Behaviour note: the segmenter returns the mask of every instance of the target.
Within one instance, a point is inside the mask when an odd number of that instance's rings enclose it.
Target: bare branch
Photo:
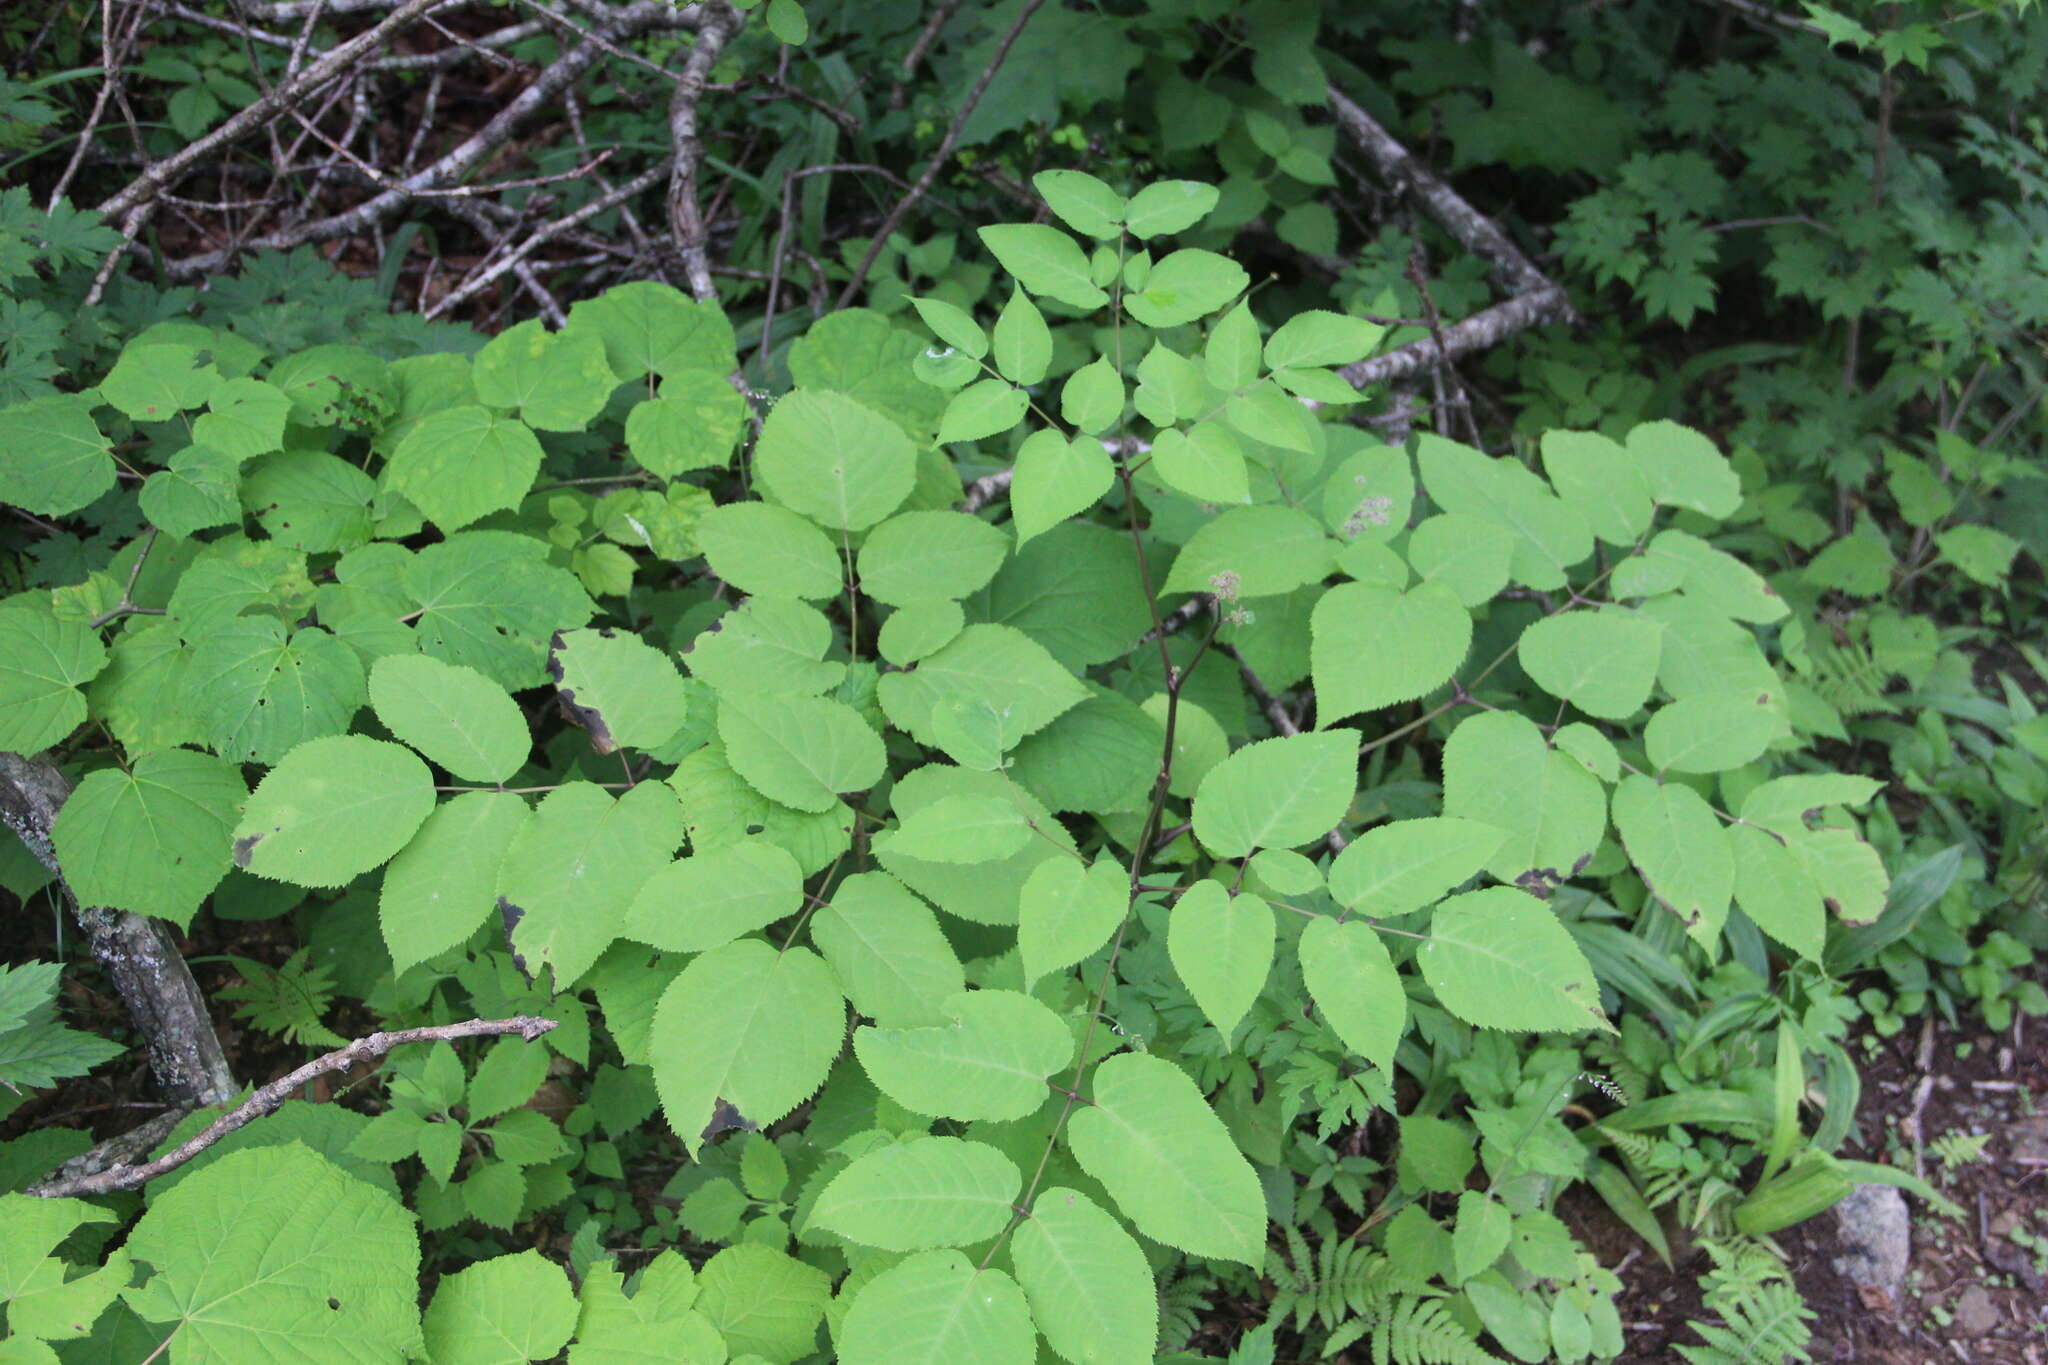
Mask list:
[[[281,109],[302,100],[338,76],[359,59],[383,44],[387,39],[445,0],[405,0],[383,22],[343,43],[257,101],[234,114],[213,131],[185,145],[179,151],[150,165],[130,184],[98,207],[106,217],[120,217],[168,187],[179,174],[215,150],[265,123]]]
[[[541,1017],[525,1016],[496,1020],[474,1019],[454,1024],[373,1033],[314,1060],[263,1087],[192,1138],[164,1156],[142,1165],[116,1164],[90,1175],[44,1181],[26,1192],[43,1197],[89,1196],[138,1187],[185,1164],[228,1134],[275,1110],[313,1079],[381,1057],[400,1046],[418,1042],[451,1041],[462,1038],[519,1034],[530,1044],[557,1026],[557,1021]]]
[[[723,0],[708,3],[692,49],[672,96],[670,118],[672,154],[668,204],[670,227],[692,295],[701,302],[716,299],[705,246],[707,232],[697,200],[697,171],[704,152],[698,130],[698,106],[708,74],[725,46],[744,22],[744,16]]]

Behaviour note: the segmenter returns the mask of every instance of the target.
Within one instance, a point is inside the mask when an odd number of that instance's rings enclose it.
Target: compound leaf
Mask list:
[[[1157,1288],[1143,1252],[1134,1238],[1115,1219],[1079,1191],[1053,1186],[1034,1198],[1030,1217],[1019,1225],[1011,1240],[1011,1255],[1036,1324],[1054,1351],[1074,1365],[1151,1365],[1159,1339]]]
[[[1343,819],[1356,792],[1358,743],[1351,730],[1273,738],[1249,744],[1232,753],[1206,775],[1194,799],[1194,836],[1217,857],[1242,857],[1261,847],[1292,848],[1323,836]]]
[[[1026,1118],[1047,1099],[1046,1077],[1073,1059],[1074,1041],[1065,1024],[1047,1005],[1021,992],[991,989],[960,993],[943,1002],[947,1024],[907,1029],[862,1027],[854,1033],[855,1050],[863,1068],[883,1093],[913,1112],[944,1118],[1006,1122]]]
[[[796,946],[781,952],[757,939],[741,939],[696,956],[662,995],[649,1038],[657,1089],[669,1121],[693,1157],[702,1147],[704,1131],[721,1099],[756,1126],[765,1127],[783,1117],[819,1089],[844,1042],[844,1002],[830,968],[812,951]]]
[[[1104,1060],[1094,1071],[1093,1104],[1076,1109],[1069,1123],[1069,1140],[1080,1166],[1103,1185],[1142,1233],[1188,1253],[1257,1266],[1264,1262],[1266,1213],[1257,1175],[1193,1081],[1174,1064],[1149,1054],[1123,1053]]]
[[[1569,933],[1541,900],[1513,887],[1492,887],[1445,899],[1432,914],[1428,940],[1417,953],[1424,977],[1446,1010],[1476,1027],[1529,1031],[1566,1031],[1609,1027],[1600,1009],[1598,988],[1591,967]]]
[[[929,1137],[883,1147],[859,1157],[828,1182],[810,1211],[809,1224],[859,1244],[890,1251],[916,1251],[978,1243],[1004,1230],[1023,1181],[1018,1165],[996,1148],[980,1142],[948,1137]]]

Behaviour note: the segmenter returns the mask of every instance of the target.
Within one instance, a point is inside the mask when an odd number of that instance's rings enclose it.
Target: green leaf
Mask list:
[[[1167,576],[1162,593],[1207,592],[1229,601],[1282,595],[1308,584],[1320,582],[1330,571],[1336,547],[1312,518],[1297,508],[1281,506],[1229,507],[1199,528],[1182,549]]]
[[[909,496],[916,477],[916,453],[908,436],[891,421],[841,393],[800,388],[782,397],[766,420],[755,447],[754,469],[773,498],[830,530],[862,530],[886,518]]]
[[[279,1355],[311,1365],[352,1365],[367,1360],[397,1361],[423,1352],[418,1306],[420,1255],[413,1217],[397,1200],[300,1144],[234,1151],[158,1195],[128,1236],[126,1251],[158,1272],[142,1288],[123,1291],[129,1305],[150,1322],[174,1325],[180,1341],[176,1354],[208,1359],[267,1359]]]
[[[942,1003],[948,1024],[905,1029],[859,1028],[853,1038],[861,1066],[884,1094],[913,1112],[943,1118],[1007,1122],[1024,1119],[1044,1105],[1049,1093],[1045,1078],[1073,1060],[1074,1040],[1062,1019],[1034,997],[1008,990],[981,990],[956,994]]]
[[[816,954],[799,946],[780,952],[760,940],[742,939],[697,955],[668,988],[657,1009],[650,1040],[656,1084],[669,1121],[693,1157],[702,1149],[702,1133],[721,1098],[756,1126],[765,1127],[785,1116],[821,1086],[844,1041],[844,1004],[832,972]]]
[[[743,592],[785,598],[818,599],[836,596],[844,587],[838,549],[813,523],[783,507],[763,502],[736,502],[715,508],[695,523],[692,532],[715,573]]]
[[[565,432],[581,431],[600,413],[620,381],[607,362],[604,340],[584,332],[549,333],[540,321],[532,320],[514,325],[495,336],[475,356],[473,375],[476,394],[482,403],[496,407],[520,409],[521,420],[534,429]]]
[[[1591,528],[1578,510],[1560,501],[1543,481],[1516,461],[1494,458],[1427,432],[1418,437],[1418,463],[1424,485],[1441,510],[1492,521],[1516,535],[1510,571],[1516,581],[1541,592],[1562,588],[1567,580],[1566,570],[1589,557],[1594,549]]]
[[[978,618],[1016,628],[1047,651],[1061,665],[1074,672],[1126,656],[1153,622],[1146,589],[1126,534],[1095,522],[1076,520],[1058,526],[1020,547],[968,606]]]
[[[1636,426],[1627,436],[1627,450],[1646,476],[1653,497],[1660,504],[1687,508],[1718,519],[1727,519],[1741,504],[1740,480],[1729,463],[1708,437],[1670,421],[1661,420]]]
[[[1219,191],[1213,186],[1187,180],[1167,180],[1148,185],[1129,200],[1124,216],[1124,226],[1132,235],[1142,240],[1187,230],[1209,214],[1219,201]]]
[[[1385,333],[1383,328],[1366,320],[1325,310],[1303,310],[1280,325],[1264,345],[1264,364],[1270,369],[1339,366],[1353,363],[1367,356]]]
[[[343,552],[368,543],[372,537],[372,507],[377,491],[374,481],[352,464],[326,452],[293,450],[265,457],[241,480],[240,498],[276,542],[310,553]]]
[[[932,713],[942,702],[985,703],[1001,718],[1005,747],[1040,729],[1089,695],[1084,686],[1037,642],[1011,626],[992,624],[970,625],[944,647],[922,661],[914,671],[885,674],[878,684],[878,697],[889,719],[924,744],[941,747],[932,722]]]
[[[178,748],[136,756],[127,772],[106,768],[87,775],[61,808],[52,830],[55,849],[67,883],[83,903],[157,916],[187,927],[206,896],[229,870],[231,834],[248,792],[236,764]]]
[[[972,1244],[996,1235],[1008,1224],[1023,1178],[1015,1162],[991,1145],[949,1137],[930,1137],[887,1146],[860,1156],[827,1183],[809,1212],[808,1224],[862,1245],[903,1252]]]
[[[391,454],[385,475],[390,485],[407,497],[426,517],[445,532],[452,532],[494,512],[515,508],[531,488],[542,458],[541,446],[525,423],[491,414],[484,406],[468,405],[430,413],[403,438]]]
[[[1759,757],[1778,732],[1781,722],[1768,697],[1732,692],[1703,692],[1684,697],[1659,707],[1644,727],[1643,736],[1649,761],[1659,772],[1706,773],[1721,772],[1740,767]]]
[[[1670,529],[1660,532],[1640,558],[1625,561],[1623,567],[1661,569],[1669,565],[1685,595],[1726,616],[1747,622],[1768,623],[1784,618],[1789,608],[1755,570],[1728,554],[1683,531]]]
[[[1030,830],[1021,847],[998,862],[952,863],[915,858],[880,841],[875,850],[884,867],[943,911],[980,924],[1015,925],[1024,883],[1042,861],[1076,855],[1073,836],[1033,796],[1009,783],[1002,774],[933,763],[911,771],[898,780],[889,796],[895,815],[907,824],[925,809],[953,798],[990,799],[1007,803]]]
[[[976,234],[1009,274],[1032,293],[1052,297],[1077,309],[1092,310],[1107,302],[1109,297],[1091,281],[1087,258],[1073,239],[1058,229],[1042,224],[1004,224],[979,227]]]
[[[0,602],[0,750],[33,755],[67,737],[86,717],[86,699],[78,686],[94,678],[107,664],[107,653],[98,636],[81,621],[56,619],[48,610],[22,597]]]
[[[549,793],[509,847],[498,872],[497,894],[515,951],[526,959],[526,970],[536,976],[544,963],[554,967],[554,989],[566,990],[588,970],[621,932],[629,909],[644,884],[669,862],[684,836],[683,813],[673,791],[659,783],[642,783],[614,799],[599,786],[581,781],[568,783]]]
[[[1020,386],[1037,385],[1046,377],[1053,356],[1053,339],[1043,316],[1019,288],[1000,312],[993,331],[994,361],[1003,377]]]
[[[1075,1365],[1151,1365],[1158,1342],[1157,1286],[1139,1243],[1114,1219],[1081,1192],[1057,1186],[1044,1190],[1033,1200],[1031,1216],[1019,1225],[1010,1242],[1011,1255],[1036,1324],[1054,1351]]]
[[[1168,924],[1168,951],[1175,970],[1198,1006],[1227,1042],[1262,991],[1273,962],[1276,933],[1274,911],[1257,895],[1232,895],[1218,882],[1204,879],[1185,889],[1174,904]]]
[[[595,609],[571,573],[546,563],[547,544],[529,535],[489,531],[463,533],[425,548],[399,571],[399,583],[418,609],[417,633],[420,651],[451,663],[470,666],[512,692],[542,684],[551,633],[580,626]]]
[[[680,656],[694,676],[721,693],[753,692],[761,694],[819,693],[839,684],[847,672],[844,662],[823,662],[834,636],[831,623],[818,611],[803,603],[755,596],[738,609],[718,618],[717,629],[702,632]]]
[[[1767,830],[1744,825],[1728,827],[1726,835],[1734,865],[1733,895],[1745,914],[1761,929],[1789,949],[1814,962],[1821,961],[1826,945],[1827,909],[1805,861]]]
[[[716,301],[698,303],[670,285],[649,281],[636,281],[609,288],[601,295],[574,303],[562,335],[594,334],[604,345],[608,365],[621,382],[635,380],[653,370],[666,377],[688,371],[707,371],[720,377],[738,368],[733,331]]]
[[[1084,1171],[1102,1183],[1126,1215],[1147,1236],[1188,1253],[1258,1266],[1264,1262],[1266,1210],[1256,1174],[1193,1081],[1172,1063],[1147,1054],[1121,1053],[1100,1063],[1093,1073],[1093,1104],[1076,1109],[1068,1125],[1069,1142]]]
[[[93,421],[90,400],[74,394],[41,398],[0,410],[0,501],[44,517],[64,517],[91,503],[114,486],[116,474],[108,440]]]
[[[186,537],[197,531],[219,525],[240,525],[243,512],[238,461],[232,456],[203,445],[191,445],[172,457],[167,468],[147,476],[139,496],[139,505],[150,522],[173,537]]]
[[[733,769],[766,797],[799,810],[822,813],[836,807],[839,793],[866,790],[884,777],[886,762],[882,739],[851,706],[833,699],[792,695],[759,696],[727,694],[718,709],[718,730]]]
[[[672,659],[639,637],[603,628],[557,632],[549,657],[549,670],[565,707],[591,736],[592,747],[602,754],[624,747],[642,749],[658,747],[676,734],[688,717],[688,694]]]
[[[1432,902],[1477,874],[1507,839],[1506,831],[1469,819],[1426,817],[1397,820],[1359,834],[1332,862],[1328,871],[1329,892],[1336,901],[1370,920],[1401,916]]]
[[[911,302],[921,318],[940,341],[972,360],[978,360],[988,354],[989,342],[983,330],[966,311],[951,303],[935,297],[913,297]],[[979,367],[974,367],[974,373],[980,373]]]
[[[1163,726],[1128,698],[1098,686],[1090,697],[1017,746],[1009,770],[1012,778],[1056,812],[1110,812],[1140,808],[1158,774],[1164,739]]]
[[[473,1263],[441,1279],[423,1320],[425,1346],[436,1365],[518,1365],[551,1357],[567,1344],[577,1325],[577,1302],[562,1268],[531,1249]]]
[[[432,779],[424,763],[401,745],[357,735],[337,735],[306,741],[285,754],[252,792],[233,840],[233,863],[256,875],[312,887],[336,887],[381,864],[406,845],[435,806]]]
[[[533,742],[520,708],[498,684],[472,669],[423,655],[392,655],[379,659],[369,674],[369,697],[380,718],[391,733],[464,781],[499,783],[508,780],[526,761]]]
[[[1596,537],[1609,545],[1633,548],[1648,531],[1654,512],[1650,488],[1640,459],[1608,436],[1595,432],[1549,431],[1541,439],[1541,453],[1545,472],[1565,502],[1582,512]]]
[[[722,742],[713,739],[688,754],[668,781],[680,800],[692,848],[699,853],[753,840],[776,844],[792,854],[808,876],[822,870],[850,847],[853,815],[844,805],[822,813],[801,812],[768,800],[731,769]]]
[[[970,515],[953,511],[929,510],[898,513],[870,531],[858,557],[859,586],[864,594],[896,606],[938,598],[960,599],[982,588],[1001,566],[1009,550],[1008,539],[994,527]]]
[[[1324,524],[1345,540],[1389,541],[1409,524],[1415,497],[1414,476],[1407,453],[1399,447],[1380,446],[1361,450],[1345,457],[1331,473],[1319,498]]]
[[[811,921],[811,936],[858,1012],[885,1029],[910,1029],[947,1023],[943,1004],[964,989],[964,972],[932,909],[884,872],[848,875],[835,889],[831,905],[818,911]]]
[[[1018,806],[1002,797],[961,794],[943,797],[903,817],[899,828],[877,840],[877,852],[941,863],[979,863],[1004,859],[1024,847],[1033,834]]]
[[[1080,436],[1070,440],[1052,429],[1041,429],[1028,436],[1017,453],[1009,504],[1019,545],[1093,506],[1115,481],[1112,462],[1099,441]]]
[[[1493,887],[1452,897],[1437,906],[1430,920],[1429,939],[1416,953],[1425,978],[1443,1006],[1459,1018],[1478,1027],[1537,1032],[1609,1028],[1600,1007],[1598,987],[1589,964],[1567,930],[1543,902],[1522,891],[1507,887]]]
[[[396,973],[461,945],[495,910],[499,874],[505,855],[530,818],[524,799],[507,792],[466,792],[438,805],[403,849],[391,859],[382,882],[378,908],[380,927]]]
[[[1391,1075],[1394,1053],[1407,1023],[1406,995],[1383,941],[1372,927],[1358,920],[1341,922],[1327,916],[1317,916],[1305,927],[1297,947],[1306,987],[1332,1029],[1352,1052]]]
[[[1480,607],[1493,599],[1507,585],[1515,541],[1512,533],[1494,523],[1462,514],[1439,514],[1425,519],[1412,531],[1405,554],[1414,571],[1426,582],[1446,588],[1467,608]]]
[[[1235,504],[1250,503],[1249,481],[1242,447],[1235,437],[1215,422],[1201,424],[1184,433],[1175,427],[1160,432],[1153,442],[1153,468],[1170,488],[1198,501]]]
[[[1461,1191],[1476,1162],[1475,1144],[1470,1129],[1452,1121],[1419,1114],[1400,1115],[1399,1120],[1398,1178],[1403,1188],[1449,1194]]]
[[[1247,303],[1241,303],[1221,319],[1211,330],[1204,346],[1204,374],[1208,382],[1224,393],[1231,393],[1249,386],[1259,377],[1260,342],[1258,324]]]
[[[968,386],[953,396],[941,421],[937,439],[942,443],[974,441],[1008,431],[1024,417],[1029,405],[1029,397],[1024,391],[1001,379],[983,379]]]
[[[1453,1244],[1455,1282],[1462,1282],[1490,1268],[1507,1248],[1513,1221],[1509,1209],[1482,1191],[1466,1190],[1459,1194]]]
[[[1210,251],[1188,248],[1174,251],[1153,265],[1143,290],[1125,295],[1124,303],[1131,316],[1148,327],[1166,328],[1188,323],[1222,308],[1249,288],[1250,275],[1233,260]]]
[[[1404,592],[1378,583],[1345,583],[1331,588],[1318,599],[1311,618],[1311,664],[1316,694],[1318,727],[1327,727],[1344,718],[1423,696],[1450,680],[1471,647],[1472,616],[1449,589],[1426,582]]]
[[[1661,783],[1639,774],[1624,777],[1613,796],[1614,824],[1627,851],[1649,890],[1684,922],[1692,938],[1711,951],[1719,939],[1735,884],[1734,854],[1711,807],[1694,790],[1678,782]]]
[[[1107,943],[1129,909],[1128,874],[1112,859],[1105,858],[1087,866],[1077,859],[1055,858],[1042,862],[1024,883],[1020,900],[1018,941],[1026,984],[1087,958]]]
[[[965,615],[959,603],[945,599],[931,599],[912,603],[894,610],[884,622],[876,640],[876,648],[883,659],[900,667],[914,663],[932,654],[956,637],[965,626]]]
[[[696,468],[723,468],[730,460],[747,418],[746,400],[718,373],[684,370],[662,381],[659,397],[639,401],[627,414],[625,429],[628,450],[641,468],[667,479]]]
[[[1995,529],[1978,525],[1959,525],[1940,532],[1934,538],[1942,559],[1979,584],[2002,590],[2016,554],[2022,547],[2021,542]]]
[[[1259,847],[1293,848],[1324,836],[1344,818],[1357,788],[1357,743],[1354,732],[1340,731],[1266,739],[1242,747],[1208,773],[1195,797],[1193,821],[1195,837],[1216,857],[1243,857]]]
[[[824,1272],[768,1246],[742,1242],[716,1253],[699,1271],[700,1294],[695,1308],[711,1320],[737,1359],[744,1361],[751,1355],[782,1365],[813,1353],[817,1328],[831,1294],[830,1279]]]
[[[1606,790],[1573,757],[1551,751],[1534,721],[1513,712],[1487,712],[1461,720],[1445,745],[1442,762],[1445,815],[1498,827],[1509,836],[1485,866],[1499,880],[1512,882],[1539,868],[1557,876],[1570,876],[1581,858],[1592,855],[1607,827]]]
[[[211,449],[237,461],[245,461],[281,449],[291,406],[290,399],[273,384],[245,377],[226,380],[213,389],[207,400],[209,411],[194,419],[192,434],[195,445]]]
[[[184,702],[197,716],[208,743],[223,756],[243,761],[276,762],[297,744],[342,732],[367,697],[363,668],[356,653],[326,631],[306,627],[290,634],[275,616],[234,617],[208,626],[191,652],[185,678]]]
[[[968,1360],[980,1365],[1031,1365],[1035,1358],[1035,1338],[1025,1297],[1011,1278],[997,1269],[979,1269],[960,1251],[948,1248],[915,1254],[878,1274],[858,1290],[837,1333],[841,1365],[955,1365]]]
[[[632,902],[621,930],[624,935],[668,951],[703,953],[797,912],[803,904],[803,874],[795,859],[781,847],[764,843],[746,843],[697,853],[662,868],[643,884]]]
[[[1114,365],[1105,357],[1100,357],[1075,371],[1063,385],[1061,393],[1061,416],[1083,434],[1097,435],[1114,425],[1124,409],[1125,393],[1123,382]]]
[[[1530,679],[1544,690],[1593,716],[1616,721],[1627,719],[1646,703],[1655,684],[1663,643],[1664,629],[1654,620],[1622,609],[1565,611],[1534,622],[1520,636],[1517,658]]]
[[[1097,178],[1084,172],[1066,169],[1040,171],[1032,179],[1033,186],[1057,216],[1071,228],[1088,236],[1112,241],[1119,237],[1126,204],[1124,197]]]
[[[138,422],[163,422],[183,411],[201,406],[221,382],[221,375],[212,363],[200,364],[198,348],[173,344],[130,344],[98,387],[104,400]]]

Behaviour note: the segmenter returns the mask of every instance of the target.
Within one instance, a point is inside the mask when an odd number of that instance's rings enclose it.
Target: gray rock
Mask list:
[[[1910,1219],[1901,1191],[1888,1185],[1860,1184],[1832,1210],[1841,1254],[1831,1263],[1836,1272],[1861,1290],[1879,1289],[1892,1305],[1901,1302],[1910,1255]]]

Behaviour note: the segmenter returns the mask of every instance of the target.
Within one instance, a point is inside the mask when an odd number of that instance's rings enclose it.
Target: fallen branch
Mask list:
[[[373,1033],[315,1059],[262,1088],[186,1142],[160,1158],[142,1165],[115,1164],[90,1175],[54,1178],[31,1187],[26,1193],[44,1197],[90,1196],[138,1187],[184,1164],[232,1132],[276,1110],[306,1084],[321,1075],[344,1070],[382,1056],[404,1044],[519,1033],[529,1044],[556,1027],[557,1021],[541,1017],[525,1016],[494,1020],[474,1019],[454,1024]]]
[[[123,911],[82,905],[63,875],[50,834],[58,813],[71,791],[71,783],[51,763],[10,752],[0,752],[0,819],[54,877],[63,898],[87,934],[92,953],[110,978],[144,1044],[157,1083],[170,1103],[189,1107],[227,1102],[238,1090],[202,996],[164,922]]]
[[[1344,367],[1339,372],[1355,389],[1413,375],[1448,364],[1463,353],[1490,347],[1518,332],[1550,321],[1577,321],[1566,292],[1543,273],[1497,224],[1473,207],[1347,96],[1333,87],[1329,91],[1330,105],[1342,130],[1360,147],[1381,177],[1416,204],[1468,250],[1488,260],[1496,281],[1514,296],[1390,353]]]

